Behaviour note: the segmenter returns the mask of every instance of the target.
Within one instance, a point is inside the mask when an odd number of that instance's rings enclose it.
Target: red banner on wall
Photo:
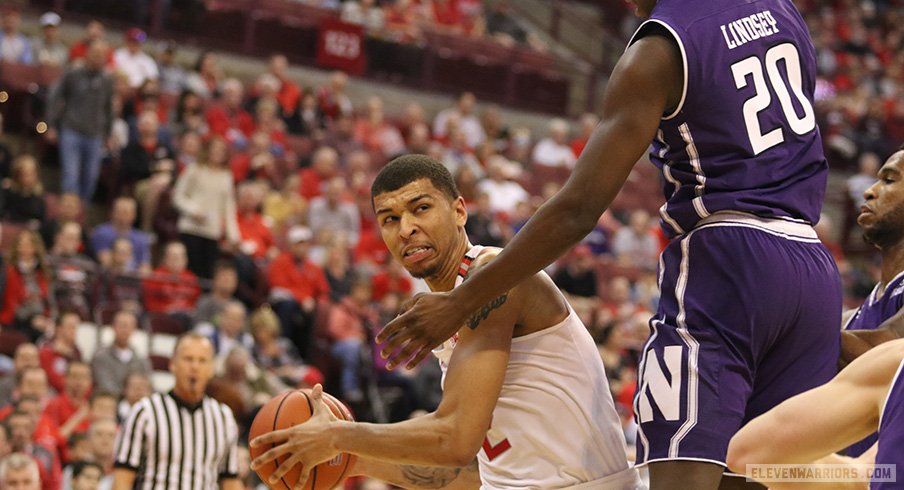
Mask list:
[[[362,26],[331,19],[324,21],[321,25],[318,39],[317,60],[318,65],[342,70],[352,75],[359,75],[363,73],[366,67],[366,57],[364,51],[364,31]]]

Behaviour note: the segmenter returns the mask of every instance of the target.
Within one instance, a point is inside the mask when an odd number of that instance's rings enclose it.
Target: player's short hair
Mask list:
[[[450,172],[439,162],[425,155],[415,154],[399,156],[383,167],[376,177],[372,185],[371,194],[372,205],[375,197],[380,194],[397,190],[417,180],[428,179],[434,187],[441,191],[451,200],[458,198],[460,193]]]
[[[38,466],[35,460],[29,455],[22,453],[13,453],[0,460],[0,485],[5,482],[7,474],[10,470],[14,470],[27,469],[31,472],[33,479],[36,483],[40,482],[40,475]]]

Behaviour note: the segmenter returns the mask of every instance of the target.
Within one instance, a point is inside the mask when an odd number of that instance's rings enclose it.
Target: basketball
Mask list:
[[[273,398],[260,409],[250,428],[249,440],[273,431],[288,428],[306,421],[311,417],[313,405],[312,406],[311,390],[307,389],[283,393]],[[311,470],[309,480],[302,489],[306,490],[329,490],[341,485],[352,469],[357,458],[355,455],[343,453],[332,460],[320,464]],[[267,480],[277,467],[277,462],[285,461],[289,456],[282,457],[255,470],[261,480],[273,490],[293,490],[301,472],[301,467],[297,464],[276,484],[270,485]],[[341,419],[349,421],[354,420],[349,410],[339,400],[324,392],[323,399],[334,415]],[[251,459],[256,458],[272,448],[271,445],[250,449]]]

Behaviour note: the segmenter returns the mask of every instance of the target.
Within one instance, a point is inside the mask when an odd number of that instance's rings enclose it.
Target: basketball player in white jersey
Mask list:
[[[320,388],[315,389],[316,411],[308,422],[256,438],[251,445],[278,444],[253,462],[253,468],[279,457],[284,459],[272,476],[277,480],[296,464],[303,464],[303,483],[310,468],[345,452],[360,456],[355,472],[407,488],[480,489],[561,489],[632,490],[644,488],[634,468],[627,463],[624,438],[600,357],[590,334],[547,275],[540,272],[499,297],[468,319],[459,332],[434,351],[443,369],[443,398],[435,413],[395,424],[354,423],[334,420],[319,399]],[[470,245],[464,227],[468,212],[449,172],[438,162],[417,154],[396,158],[381,170],[372,187],[372,201],[383,238],[392,254],[412,275],[425,279],[432,291],[449,291],[498,254],[498,250]]]

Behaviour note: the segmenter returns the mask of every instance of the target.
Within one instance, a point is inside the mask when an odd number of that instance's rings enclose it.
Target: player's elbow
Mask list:
[[[747,465],[754,462],[755,454],[754,445],[740,432],[731,439],[726,456],[726,463],[732,472],[743,475],[747,473],[746,470]]]
[[[479,445],[457,444],[458,447],[454,448],[450,453],[448,461],[446,462],[446,466],[459,467],[464,467],[472,463],[479,449]]]
[[[436,463],[442,466],[455,467],[463,467],[469,465],[474,459],[481,446],[485,432],[478,434],[476,430],[472,435],[469,430],[460,426],[456,429],[452,423],[447,430],[440,429],[440,449]]]
[[[591,232],[597,223],[602,211],[595,203],[593,199],[582,197],[576,193],[561,192],[547,204],[553,208],[553,215],[560,218],[559,222],[564,226],[563,234],[570,239],[579,240]]]
[[[776,463],[776,456],[773,446],[763,437],[759,437],[749,426],[746,428],[742,428],[730,441],[726,457],[726,463],[731,471],[743,475],[748,473],[747,470],[748,465],[757,464],[765,464]]]
[[[445,454],[443,466],[462,467],[469,465],[474,459],[480,448],[480,439],[474,440],[475,439],[466,435],[453,433],[445,445]]]

